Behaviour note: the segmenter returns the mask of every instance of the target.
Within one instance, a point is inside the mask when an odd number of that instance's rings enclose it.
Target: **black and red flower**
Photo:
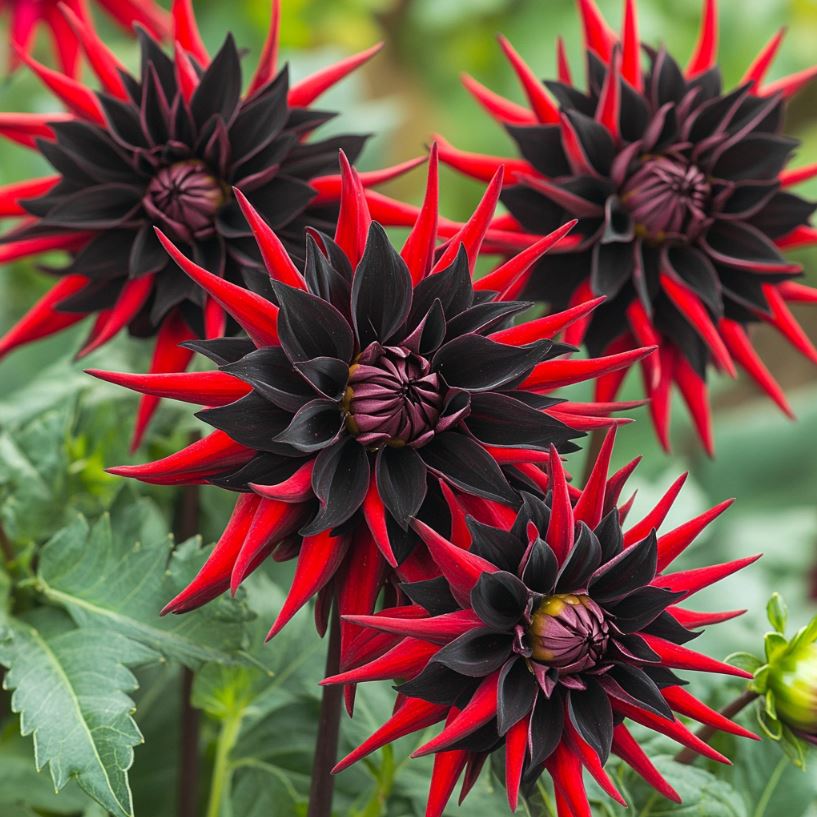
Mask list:
[[[232,189],[237,184],[301,265],[305,227],[334,230],[340,183],[335,172],[339,147],[356,157],[367,137],[360,135],[337,136],[318,141],[305,141],[308,135],[334,115],[309,107],[320,94],[374,54],[377,47],[347,59],[290,87],[287,68],[276,69],[279,4],[274,1],[271,34],[244,96],[240,53],[230,34],[212,61],[200,38],[188,1],[174,3],[176,54],[168,56],[148,33],[140,29],[141,73],[137,78],[126,72],[90,26],[64,10],[79,35],[89,61],[104,90],[96,93],[69,77],[25,58],[32,70],[66,105],[71,113],[49,116],[12,114],[0,115],[0,133],[40,152],[58,172],[56,176],[15,184],[0,190],[0,215],[22,217],[22,223],[3,237],[0,260],[8,261],[59,248],[72,253],[71,264],[57,271],[59,282],[0,342],[0,356],[22,344],[52,334],[90,315],[97,316],[81,355],[99,347],[123,329],[139,337],[157,335],[153,371],[172,371],[184,366],[192,353],[177,346],[180,341],[197,337],[217,337],[224,332],[225,312],[171,262],[153,231],[158,226],[196,260],[220,277],[272,297],[260,252]],[[136,434],[137,442],[157,401],[149,398],[140,409]],[[398,168],[367,176],[374,183],[417,163],[410,162]]]
[[[0,4],[0,10],[8,12],[11,49],[9,57],[11,70],[18,68],[21,63],[20,53],[30,56],[37,30],[41,25],[48,29],[60,68],[66,76],[74,77],[78,74],[81,35],[59,7],[64,6],[77,18],[88,24],[90,15],[84,0],[6,0]],[[170,35],[172,28],[170,15],[153,0],[98,0],[98,5],[125,30],[131,32],[135,24],[141,25],[155,37],[165,39]],[[185,0],[185,5],[190,6],[190,0]]]
[[[542,262],[525,295],[546,301],[556,310],[605,294],[607,302],[567,336],[572,343],[586,341],[592,355],[657,343],[662,353],[644,363],[645,383],[657,432],[665,448],[668,444],[671,385],[675,384],[686,401],[706,449],[712,450],[706,375],[711,365],[734,376],[736,363],[743,367],[786,413],[791,413],[782,391],[755,351],[746,329],[760,320],[771,324],[800,351],[817,364],[817,351],[789,310],[788,302],[817,302],[817,292],[792,280],[802,269],[782,256],[781,249],[817,243],[817,232],[808,225],[815,206],[792,192],[790,187],[817,174],[817,166],[785,170],[799,142],[782,133],[786,100],[817,73],[817,68],[768,84],[764,78],[782,39],[778,34],[756,59],[737,88],[724,92],[716,59],[717,12],[715,0],[705,0],[704,19],[697,48],[685,72],[663,48],[654,50],[639,41],[634,0],[627,0],[621,37],[609,29],[591,0],[579,0],[586,38],[587,89],[576,87],[560,42],[558,80],[541,83],[504,37],[499,40],[524,89],[530,108],[507,101],[468,77],[464,82],[477,99],[508,131],[521,156],[508,162],[508,183],[502,198],[510,213],[494,226],[541,235],[571,216],[580,219],[573,241]],[[502,159],[465,153],[441,144],[441,159],[476,178],[485,178]],[[598,382],[597,399],[613,399],[623,379],[617,375]]]
[[[191,280],[232,315],[248,336],[186,343],[218,364],[218,371],[138,375],[92,372],[98,376],[149,395],[174,398],[208,406],[197,416],[217,430],[184,450],[154,463],[110,469],[113,473],[159,484],[210,483],[241,492],[229,526],[196,580],[166,608],[174,613],[189,610],[238,585],[268,555],[299,559],[292,588],[272,632],[276,633],[313,594],[329,600],[337,592],[341,612],[371,612],[380,591],[398,568],[402,578],[432,576],[435,569],[408,526],[416,515],[448,531],[448,504],[460,498],[479,515],[495,519],[519,502],[518,487],[536,487],[545,477],[539,466],[553,445],[567,452],[583,431],[620,422],[605,415],[622,406],[568,403],[551,396],[554,389],[629,365],[653,350],[645,349],[591,361],[562,359],[569,348],[548,339],[595,304],[544,318],[510,323],[530,305],[506,297],[538,259],[573,226],[567,224],[475,284],[471,273],[501,189],[500,171],[475,213],[454,240],[437,247],[437,159],[433,149],[425,205],[401,253],[393,248],[380,225],[370,220],[362,184],[342,155],[343,187],[339,222],[333,238],[310,228],[303,275],[275,233],[237,191],[255,231],[271,277],[276,304],[201,268],[160,232],[161,241]],[[319,618],[329,609],[319,603]]]
[[[725,502],[663,535],[656,535],[684,482],[682,476],[645,518],[625,530],[626,507],[619,507],[618,497],[637,460],[607,478],[615,431],[609,432],[584,490],[571,494],[557,451],[551,450],[548,491],[543,497],[526,492],[517,515],[499,527],[467,519],[453,520],[451,541],[418,520],[412,521],[443,577],[401,586],[411,604],[348,620],[371,630],[370,644],[355,649],[374,658],[323,682],[348,684],[399,677],[398,705],[392,718],[335,767],[338,772],[390,741],[444,721],[442,731],[414,752],[414,756],[436,754],[426,817],[439,817],[464,772],[461,800],[472,787],[488,755],[504,746],[505,778],[510,809],[517,807],[520,788],[532,784],[546,770],[553,778],[560,817],[591,817],[583,780],[585,769],[612,798],[627,805],[603,767],[612,751],[665,796],[679,799],[629,732],[626,719],[663,734],[713,760],[727,760],[686,728],[675,713],[738,735],[753,736],[692,696],[673,672],[679,669],[747,676],[745,672],[686,647],[702,626],[728,619],[740,613],[696,613],[678,604],[757,559],[668,573],[669,566],[730,503]]]

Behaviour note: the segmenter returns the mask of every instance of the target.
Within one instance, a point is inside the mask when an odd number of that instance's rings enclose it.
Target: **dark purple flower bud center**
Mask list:
[[[545,598],[534,611],[527,633],[532,659],[556,668],[563,674],[587,671],[597,666],[603,659],[606,652],[609,638],[609,627],[604,613],[601,608],[586,595],[561,594]]]
[[[444,386],[438,374],[431,371],[430,361],[402,346],[384,346],[373,342],[359,356],[355,363],[350,367],[347,388],[343,403],[348,415],[347,426],[361,444],[371,448],[378,448],[384,445],[421,447],[432,439],[444,404]]]
[[[150,216],[174,233],[176,237],[187,241],[206,238],[215,232],[214,219],[227,198],[225,186],[209,169],[205,163],[196,158],[174,164],[158,171],[147,187],[143,203]]]
[[[645,238],[660,242],[669,237],[684,237],[691,240],[697,237],[708,223],[707,209],[709,204],[711,189],[706,175],[696,166],[683,159],[666,156],[651,156],[645,158],[637,171],[627,180],[621,192],[621,200],[630,212],[636,226],[636,232]]]

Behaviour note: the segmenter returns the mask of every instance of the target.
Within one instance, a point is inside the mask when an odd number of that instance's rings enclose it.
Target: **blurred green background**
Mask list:
[[[573,0],[283,0],[282,49],[295,79],[346,54],[384,39],[383,53],[321,100],[322,107],[342,112],[326,129],[365,131],[374,134],[360,164],[366,170],[421,154],[435,132],[463,149],[511,156],[511,142],[463,89],[458,76],[464,70],[503,94],[521,101],[520,92],[494,38],[502,31],[542,77],[555,74],[555,37],[563,35],[575,73],[581,75],[580,24]],[[762,562],[697,599],[698,608],[749,607],[749,615],[707,633],[699,643],[720,657],[739,649],[759,650],[766,598],[776,589],[787,598],[794,626],[804,623],[817,609],[809,598],[817,586],[817,371],[783,341],[761,326],[756,334],[758,348],[789,394],[799,422],[789,422],[745,379],[713,379],[717,457],[709,462],[693,438],[680,401],[674,413],[672,456],[665,456],[656,444],[645,410],[634,412],[639,421],[621,430],[616,456],[619,465],[641,454],[645,457],[631,484],[639,490],[634,515],[644,511],[681,471],[692,472],[669,523],[685,519],[729,496],[738,500],[684,559],[690,566],[764,551]],[[127,460],[123,435],[135,402],[111,387],[88,384],[71,358],[84,329],[21,350],[0,363],[0,429],[22,429],[38,412],[82,398],[87,421],[80,434],[76,420],[69,423],[65,445],[71,473],[82,478],[74,485],[71,502],[90,513],[109,502],[118,484],[102,472],[103,465]],[[772,78],[805,68],[817,59],[817,2],[813,0],[721,0],[721,62],[727,84],[736,83],[761,47],[782,26],[789,27],[786,41],[772,71]],[[214,48],[229,29],[250,50],[249,65],[261,47],[268,22],[269,0],[196,0],[195,5],[206,42]],[[653,44],[664,41],[683,63],[695,42],[701,4],[697,0],[640,0],[641,38]],[[49,280],[29,264],[15,264],[0,273],[0,331],[4,331],[45,288]],[[798,95],[789,112],[789,131],[804,141],[794,164],[817,161],[817,85]],[[52,100],[24,70],[0,84],[0,110],[56,111]],[[192,426],[187,411],[166,405],[140,459],[170,451]],[[466,217],[481,193],[479,185],[446,169],[442,174],[442,210],[449,217]],[[135,341],[121,340],[83,362],[83,366],[144,370],[148,353]],[[33,153],[4,143],[0,145],[0,185],[47,171]],[[107,41],[128,65],[135,65],[136,46],[100,13],[96,14]],[[221,529],[229,501],[215,490],[207,503],[206,541],[212,541]],[[383,189],[393,195],[419,203],[424,183],[423,172],[418,170]],[[599,0],[599,6],[615,27],[620,23],[621,1]],[[817,310],[796,309],[810,335],[817,341]],[[799,253],[811,282],[817,284],[817,252]],[[733,773],[751,801],[757,799],[745,769]],[[761,811],[747,807],[746,814],[801,814],[800,807],[773,811],[773,802]],[[710,703],[730,697],[729,686],[710,684]],[[279,585],[287,583],[287,567],[270,574]],[[639,396],[635,374],[628,383],[628,397]],[[152,805],[140,813],[157,817],[165,812]],[[582,472],[581,453],[570,464],[575,474]],[[167,493],[155,492],[156,499],[167,507]],[[817,182],[804,190],[817,198]]]

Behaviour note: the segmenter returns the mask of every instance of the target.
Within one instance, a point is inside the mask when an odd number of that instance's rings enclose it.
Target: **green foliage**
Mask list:
[[[81,788],[116,816],[132,814],[132,798],[126,774],[133,761],[133,747],[142,741],[142,737],[131,715],[133,703],[128,694],[136,688],[136,680],[129,668],[157,659],[153,651],[125,637],[99,629],[76,629],[66,616],[55,610],[43,609],[7,622],[0,645],[0,662],[8,668],[5,685],[14,691],[11,699],[12,711],[19,713],[22,735],[34,735],[35,760],[38,770],[48,765],[57,792],[74,778]]]

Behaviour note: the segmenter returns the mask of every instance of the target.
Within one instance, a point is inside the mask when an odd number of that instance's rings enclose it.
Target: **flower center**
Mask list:
[[[622,189],[621,200],[629,210],[636,224],[636,233],[654,241],[662,241],[669,237],[684,237],[690,240],[696,238],[708,222],[707,211],[711,190],[707,177],[698,167],[683,160],[666,156],[652,156],[645,159],[641,166],[627,181]]]
[[[152,217],[171,229],[180,239],[187,240],[206,238],[215,232],[213,220],[227,198],[225,186],[210,171],[205,163],[197,159],[190,159],[161,169],[149,183],[143,202],[146,209]]]
[[[604,613],[599,606],[586,595],[562,594],[545,598],[533,613],[527,633],[532,659],[551,665],[565,674],[590,670],[601,662],[605,654],[609,638],[609,629]]]
[[[431,372],[429,360],[401,346],[384,347],[377,343],[372,343],[359,356],[349,370],[349,378],[342,405],[348,413],[347,426],[361,444],[371,448],[378,448],[384,445],[420,447],[431,440],[443,407],[444,387],[438,374]]]

